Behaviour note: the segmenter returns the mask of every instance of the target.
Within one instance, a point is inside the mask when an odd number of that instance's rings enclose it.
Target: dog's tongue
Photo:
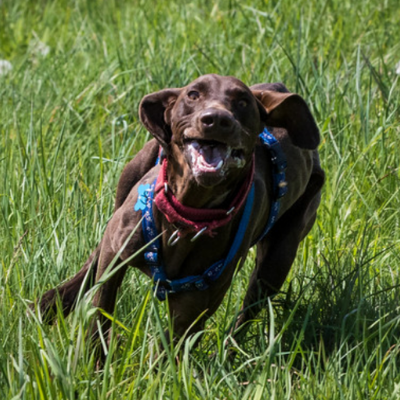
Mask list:
[[[206,145],[204,146],[203,146],[199,149],[200,157],[202,157],[205,163],[206,163],[211,166],[216,167],[217,167],[219,163],[225,159],[227,151],[226,146],[222,145]]]
[[[223,144],[200,144],[196,141],[194,141],[189,144],[188,148],[192,159],[193,166],[197,172],[203,171],[206,172],[215,172],[220,170],[228,154],[228,147]]]

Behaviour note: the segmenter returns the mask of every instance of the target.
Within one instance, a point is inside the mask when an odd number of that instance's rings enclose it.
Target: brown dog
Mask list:
[[[42,314],[50,321],[55,314],[56,298],[60,298],[65,316],[71,311],[83,284],[86,291],[98,280],[116,257],[115,267],[148,244],[142,228],[131,234],[141,220],[144,205],[150,203],[155,230],[163,234],[159,240],[158,257],[163,263],[164,281],[155,282],[167,291],[171,288],[170,281],[202,277],[203,281],[190,284],[187,290],[168,293],[168,300],[175,336],[203,329],[205,320],[215,312],[229,287],[237,265],[241,266],[250,247],[258,240],[256,264],[236,327],[239,328],[259,312],[265,299],[279,290],[285,279],[294,260],[299,243],[310,230],[315,220],[324,178],[318,156],[319,132],[307,105],[301,97],[291,93],[281,84],[259,84],[249,88],[236,78],[213,75],[204,75],[182,89],[167,89],[145,96],[140,105],[140,119],[154,137],[123,170],[118,186],[114,214],[107,227],[101,242],[80,271],[70,281],[44,294],[38,303]],[[151,263],[145,263],[144,251],[133,258],[101,285],[94,298],[94,305],[110,313],[114,310],[117,292],[126,271],[127,265],[139,268],[143,273],[158,280]],[[277,184],[271,152],[258,136],[266,127],[278,141],[287,163],[284,179]],[[209,280],[201,276],[217,261],[225,259],[230,254],[225,266]],[[277,202],[279,207],[273,226],[261,240],[272,213],[271,209]],[[97,316],[105,331],[109,329],[109,321],[99,312]],[[158,179],[154,192],[155,200],[149,203],[149,186]],[[161,147],[165,156],[161,166],[155,165]],[[287,187],[287,194],[279,199],[275,192]],[[97,335],[97,324],[93,324],[93,335]],[[238,229],[244,232],[238,240]],[[248,220],[243,227],[246,212]],[[203,316],[193,325],[199,315]]]

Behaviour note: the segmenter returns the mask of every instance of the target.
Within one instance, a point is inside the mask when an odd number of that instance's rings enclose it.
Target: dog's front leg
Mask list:
[[[192,335],[204,330],[205,323],[215,310],[210,308],[212,296],[210,296],[209,289],[205,291],[196,291],[171,294],[168,299],[168,303],[169,315],[172,320],[171,322],[172,332],[168,330],[165,333],[166,341],[168,345],[171,341],[175,344],[183,337],[187,338]],[[199,335],[193,347],[197,346],[201,339],[202,335]]]
[[[251,276],[249,286],[244,301],[241,314],[238,319],[235,329],[234,338],[239,341],[244,335],[247,330],[249,321],[255,318],[265,304],[268,297],[278,292],[285,280],[295,259],[298,247],[301,241],[313,226],[316,216],[316,211],[318,207],[320,198],[319,192],[320,186],[313,188],[303,195],[278,221],[274,227],[264,239],[257,244],[257,263],[256,268]]]
[[[175,344],[181,337],[193,335],[203,330],[205,326],[205,322],[215,313],[222,301],[226,292],[230,285],[231,277],[227,280],[204,291],[197,291],[174,294],[170,295],[168,301],[170,317],[172,318],[173,335],[168,330],[166,333],[167,342],[169,343],[171,335]],[[203,336],[199,335],[193,346],[197,346]]]
[[[238,342],[244,336],[249,326],[248,322],[254,319],[265,305],[268,298],[272,295],[277,293],[283,284],[295,258],[300,239],[292,232],[287,235],[274,235],[273,239],[266,238],[258,244],[257,253],[257,265],[251,276],[249,286],[243,304],[241,313],[236,324],[234,337]]]

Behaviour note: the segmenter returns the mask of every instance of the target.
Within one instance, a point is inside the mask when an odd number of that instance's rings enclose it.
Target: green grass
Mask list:
[[[14,70],[0,77],[0,397],[6,399],[192,399],[400,399],[400,344],[399,295],[400,233],[399,76],[395,73],[400,57],[399,1],[301,0],[226,0],[185,2],[72,0],[40,1],[7,0],[0,3],[0,59],[11,61]],[[104,372],[98,372],[84,335],[92,309],[89,301],[81,303],[76,312],[53,327],[43,326],[37,318],[26,316],[28,302],[76,272],[99,240],[112,213],[114,192],[121,169],[150,137],[139,123],[137,111],[141,96],[165,87],[180,87],[202,74],[213,72],[237,77],[249,84],[281,81],[307,99],[322,132],[321,161],[328,176],[316,225],[301,246],[290,276],[281,292],[251,329],[233,364],[227,360],[227,351],[233,344],[225,334],[239,309],[253,264],[253,252],[216,315],[209,321],[200,347],[194,348],[194,337],[167,351],[161,361],[154,358],[162,332],[168,324],[165,307],[149,296],[150,282],[134,270],[126,276],[113,320],[120,341],[112,340]],[[38,49],[39,40],[51,48],[45,56]],[[180,351],[180,363],[172,361]]]

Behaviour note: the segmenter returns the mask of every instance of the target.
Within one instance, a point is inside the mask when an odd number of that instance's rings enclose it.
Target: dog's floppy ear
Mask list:
[[[286,129],[294,145],[306,149],[315,149],[319,146],[320,138],[319,131],[315,121],[304,99],[296,94],[288,92],[285,85],[281,84],[283,89],[275,92],[276,88],[271,88],[274,90],[264,90],[263,85],[256,85],[251,88],[254,96],[262,105],[267,113],[261,113],[261,117],[267,126],[276,127],[282,127]]]
[[[168,148],[170,143],[172,134],[170,124],[170,112],[178,97],[182,89],[165,89],[145,96],[142,100],[139,107],[139,117],[146,128],[157,140],[166,152],[168,152]]]

